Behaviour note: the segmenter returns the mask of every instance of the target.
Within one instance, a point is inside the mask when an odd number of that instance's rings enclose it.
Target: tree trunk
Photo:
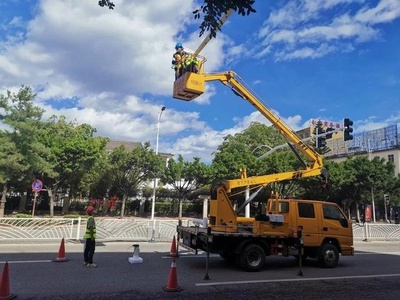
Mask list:
[[[0,202],[0,217],[4,217],[5,209],[6,197],[8,190],[8,185],[6,181],[3,186],[3,192]]]
[[[183,200],[181,196],[179,199],[179,214],[178,218],[181,219],[182,219],[182,204]]]
[[[120,215],[122,219],[124,216],[126,202],[126,198],[128,198],[124,195],[123,194],[121,207],[121,211]]]
[[[103,201],[102,214],[105,215],[108,213],[108,209],[109,199],[108,197],[103,197]]]
[[[50,201],[49,200],[50,204],[49,202],[50,208],[50,217],[54,217],[54,194],[55,196],[54,190],[48,189],[48,194]]]
[[[359,206],[358,201],[354,201],[355,208],[356,214],[356,219],[360,221],[361,221],[360,215],[360,211],[358,207]]]

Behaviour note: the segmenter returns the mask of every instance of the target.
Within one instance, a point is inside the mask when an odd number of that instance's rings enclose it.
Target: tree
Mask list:
[[[168,162],[168,164],[160,178],[163,183],[169,184],[178,192],[179,198],[179,218],[182,218],[182,200],[187,198],[189,194],[198,189],[206,185],[211,183],[211,169],[205,164],[200,161],[200,158],[194,158],[194,162],[185,161],[181,155],[179,155],[177,160],[171,159]]]
[[[240,169],[247,169],[247,177],[254,176],[272,174],[296,170],[300,169],[300,165],[295,155],[287,147],[276,151],[268,152],[272,149],[278,146],[284,145],[286,141],[273,126],[268,126],[255,122],[242,132],[234,135],[229,135],[224,138],[224,142],[219,146],[212,162],[212,166],[217,177],[215,181],[240,178]],[[271,184],[266,188],[266,192],[257,197],[257,199],[268,197],[271,191],[276,191],[282,194],[293,193],[297,186],[292,183],[280,182]],[[258,159],[268,153],[263,159]],[[244,192],[245,188],[241,188],[240,191]],[[239,201],[239,197],[235,199]]]
[[[40,138],[41,142],[51,151],[48,160],[52,167],[52,172],[43,172],[43,181],[48,191],[50,199],[50,215],[54,216],[54,200],[58,192],[63,191],[69,191],[69,198],[64,200],[63,213],[67,213],[70,200],[79,187],[80,183],[86,174],[90,172],[102,155],[105,155],[105,150],[107,139],[93,136],[95,129],[87,124],[83,124],[79,125],[72,122],[68,122],[64,116],[59,117],[53,116],[46,124],[46,128]]]
[[[252,6],[255,1],[253,0],[204,0],[204,4],[198,9],[193,12],[195,19],[199,19],[204,14],[203,20],[200,26],[199,25],[200,31],[199,36],[202,36],[205,32],[210,31],[211,36],[215,38],[217,33],[217,30],[221,30],[220,26],[220,21],[221,17],[231,9],[243,16],[248,15],[251,13],[255,13],[256,11]]]
[[[227,135],[224,139],[223,143],[219,146],[214,154],[212,165],[217,175],[221,179],[233,179],[238,178],[241,169],[246,168],[248,176],[266,174],[265,165],[269,156],[261,160],[256,159],[273,147],[284,144],[286,141],[278,132],[274,127],[265,125],[254,121],[248,128],[241,132],[234,135]]]
[[[3,186],[3,190],[0,211],[0,216],[4,216],[4,210],[7,192],[10,187],[11,182],[17,181],[27,188],[33,180],[35,176],[44,172],[51,172],[51,167],[47,161],[49,151],[38,141],[38,137],[43,129],[43,122],[41,121],[43,110],[33,105],[33,101],[36,96],[29,87],[22,86],[19,90],[17,94],[7,91],[7,95],[0,95],[0,106],[3,110],[0,114],[0,118],[6,126],[0,137],[4,143],[1,147],[5,149],[1,156],[0,163],[1,171],[0,182]],[[7,152],[10,156],[3,157]]]
[[[162,159],[159,155],[155,155],[148,142],[143,145],[145,146],[135,148],[128,153],[123,145],[114,150],[109,157],[109,170],[107,175],[111,184],[110,194],[115,193],[122,198],[121,217],[124,216],[125,207],[127,198],[135,195],[142,184],[153,178],[159,177],[163,164],[164,164]]]
[[[24,163],[24,159],[23,155],[19,152],[15,144],[5,132],[0,132],[0,182],[3,186],[1,202],[0,211],[0,217],[4,217],[4,212],[6,200],[6,196],[11,182],[18,179],[17,174],[21,174],[29,169]]]
[[[393,163],[377,158],[370,160],[365,157],[348,158],[346,161],[339,163],[327,162],[327,168],[329,172],[329,188],[326,193],[327,199],[345,207],[347,211],[352,207],[357,214],[358,219],[360,217],[358,210],[359,205],[365,205],[371,202],[371,189],[373,189],[375,195],[380,195],[383,200],[383,194],[393,192],[399,181],[399,177],[394,175],[394,167]]]
[[[203,20],[199,27],[200,31],[199,36],[202,36],[205,32],[210,31],[211,36],[215,38],[218,30],[220,30],[220,21],[221,17],[231,9],[243,16],[248,15],[251,13],[255,13],[256,11],[253,7],[255,0],[204,0],[204,4],[193,12],[195,19],[200,19],[203,15]],[[115,6],[113,2],[105,0],[98,1],[99,6],[103,7],[107,7],[110,9],[114,9]]]

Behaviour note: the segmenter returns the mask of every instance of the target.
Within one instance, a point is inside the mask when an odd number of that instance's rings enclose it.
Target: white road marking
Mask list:
[[[52,260],[27,260],[23,261],[0,261],[0,263],[4,263],[8,262],[10,264],[27,263],[45,263],[52,262]]]
[[[200,287],[203,286],[207,286],[230,285],[244,284],[259,283],[265,283],[288,282],[292,282],[309,281],[332,280],[352,279],[359,278],[373,278],[396,277],[400,277],[400,273],[395,273],[397,274],[391,274],[369,275],[348,276],[334,277],[312,278],[308,278],[284,279],[259,280],[245,281],[230,281],[224,282],[202,283],[196,283],[195,285]]]

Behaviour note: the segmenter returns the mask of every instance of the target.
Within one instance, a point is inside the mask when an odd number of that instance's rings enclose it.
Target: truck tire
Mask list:
[[[322,245],[318,258],[318,262],[321,267],[328,268],[333,268],[337,266],[339,259],[339,252],[336,247],[336,246],[330,243],[325,243],[327,244]]]
[[[239,262],[241,267],[246,271],[251,272],[256,272],[262,270],[265,263],[266,256],[264,251],[262,247],[256,244],[250,244],[245,247],[240,254]]]

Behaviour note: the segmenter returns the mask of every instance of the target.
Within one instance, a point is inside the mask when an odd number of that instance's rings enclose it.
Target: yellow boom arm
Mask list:
[[[204,92],[205,82],[212,81],[219,81],[225,85],[231,87],[235,93],[239,95],[244,99],[251,103],[263,116],[267,118],[278,131],[302,153],[306,156],[310,163],[306,167],[304,170],[259,176],[249,177],[241,179],[231,180],[227,180],[224,185],[227,193],[231,192],[231,188],[255,185],[265,185],[269,183],[274,182],[292,179],[296,179],[320,175],[326,176],[326,172],[323,167],[322,156],[306,143],[301,140],[300,137],[277,116],[260,101],[242,84],[235,78],[235,73],[231,71],[214,74],[206,74],[186,73],[175,81],[174,86],[174,92],[173,97],[177,99],[188,101],[193,100]]]
[[[297,179],[321,175],[327,179],[327,173],[323,166],[322,156],[306,143],[302,141],[298,135],[260,101],[242,84],[235,77],[235,73],[231,71],[213,74],[200,73],[200,74],[188,72],[184,74],[174,82],[174,86],[173,97],[180,100],[191,101],[203,93],[205,88],[205,82],[212,81],[219,81],[225,85],[231,87],[235,93],[252,104],[261,114],[267,118],[280,133],[302,153],[308,158],[309,164],[305,165],[303,170],[292,171],[280,173],[248,177],[244,171],[240,179],[227,180],[219,183],[211,197],[210,206],[210,224],[214,230],[218,230],[226,232],[236,232],[238,224],[244,222],[253,222],[251,218],[245,219],[238,217],[229,199],[229,194],[233,188],[252,186],[265,186],[273,182]]]

